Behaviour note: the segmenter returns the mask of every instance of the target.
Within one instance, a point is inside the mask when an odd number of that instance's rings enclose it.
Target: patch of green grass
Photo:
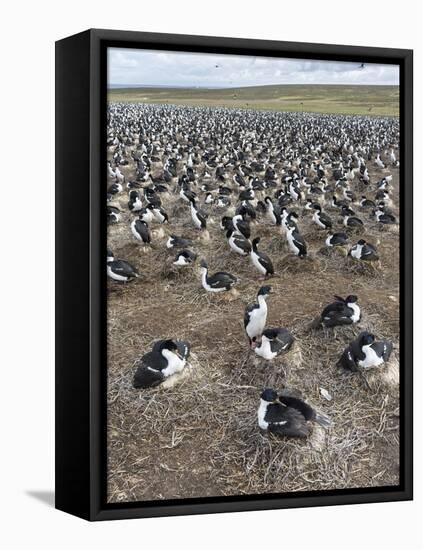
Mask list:
[[[132,88],[112,89],[108,90],[108,101],[152,103],[235,108],[258,109],[296,112],[300,111],[322,113],[371,115],[386,116],[399,116],[399,86],[332,85],[272,85],[248,87],[219,89],[183,88]]]

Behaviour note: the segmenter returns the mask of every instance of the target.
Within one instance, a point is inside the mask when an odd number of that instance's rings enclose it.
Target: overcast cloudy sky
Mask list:
[[[353,63],[275,58],[202,54],[145,50],[109,48],[108,78],[109,86],[144,85],[151,86],[226,87],[248,86],[272,84],[382,84],[399,85],[399,67],[395,65],[384,65],[365,63],[364,68],[360,68],[360,63]]]

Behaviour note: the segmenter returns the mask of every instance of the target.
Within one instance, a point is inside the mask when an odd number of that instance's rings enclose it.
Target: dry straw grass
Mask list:
[[[277,275],[269,280],[274,292],[269,298],[268,326],[286,326],[296,338],[295,348],[272,365],[257,360],[248,349],[242,322],[245,305],[253,300],[261,282],[248,260],[231,252],[218,225],[219,217],[211,211],[214,223],[209,223],[209,240],[201,240],[191,225],[188,207],[172,195],[164,201],[171,218],[171,227],[163,226],[166,236],[156,238],[148,251],[133,242],[128,225],[130,217],[125,212],[122,223],[109,228],[109,243],[116,255],[134,263],[143,276],[127,286],[109,282],[108,311],[108,493],[110,501],[125,501],[316,490],[397,484],[398,480],[398,372],[397,349],[391,368],[385,372],[367,373],[367,381],[358,375],[339,372],[335,365],[344,348],[361,330],[368,328],[378,336],[398,341],[398,235],[391,231],[383,232],[364,215],[367,239],[378,244],[382,267],[354,262],[341,251],[322,253],[325,234],[311,226],[310,216],[300,219],[300,227],[307,238],[311,256],[303,260],[292,257],[277,229],[260,220],[253,233],[261,236],[260,249],[271,255]],[[260,432],[255,418],[260,391],[268,385],[295,391],[333,420],[334,426],[326,431],[317,426],[308,440],[276,439]],[[191,342],[193,352],[188,373],[176,386],[140,391],[133,388],[134,361],[149,349],[154,341],[162,337],[184,338]],[[238,276],[237,294],[228,297],[208,294],[201,287],[197,264],[177,271],[171,262],[175,253],[166,250],[165,241],[170,232],[195,239],[194,250],[207,259],[211,271],[226,270]],[[345,295],[357,293],[364,317],[359,326],[324,331],[310,327],[310,323],[335,294]],[[333,398],[329,402],[321,395],[320,388],[326,389]],[[123,210],[127,198],[121,198]],[[399,183],[394,171],[394,185]],[[353,243],[361,237],[354,234]]]

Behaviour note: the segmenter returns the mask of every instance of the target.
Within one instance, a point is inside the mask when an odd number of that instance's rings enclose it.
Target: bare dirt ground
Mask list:
[[[398,355],[399,325],[399,279],[398,232],[381,231],[369,214],[356,208],[365,223],[367,240],[378,245],[381,269],[358,266],[339,254],[325,256],[319,253],[325,235],[312,226],[310,213],[300,219],[299,225],[309,245],[311,260],[291,259],[278,229],[261,220],[252,232],[262,237],[260,248],[271,256],[278,276],[268,280],[274,292],[268,299],[268,326],[285,326],[294,333],[301,358],[287,356],[276,362],[274,368],[263,367],[249,354],[242,322],[245,305],[252,301],[261,284],[248,258],[243,258],[230,251],[218,223],[223,211],[211,210],[210,241],[202,240],[192,227],[189,209],[176,195],[162,198],[171,219],[171,228],[153,223],[153,246],[146,253],[131,237],[126,192],[112,204],[122,204],[122,222],[109,228],[109,244],[117,257],[126,259],[138,267],[143,277],[129,284],[108,283],[108,496],[110,502],[271,493],[394,485],[399,483],[399,405],[397,364],[368,376],[370,390],[358,375],[339,373],[335,364],[346,345],[363,329],[369,329],[378,336],[393,340]],[[328,432],[316,426],[308,440],[276,439],[260,433],[256,419],[260,391],[267,386],[292,388],[299,391],[307,401],[332,418],[334,425]],[[192,344],[191,374],[175,387],[140,391],[133,388],[134,361],[148,350],[155,340],[166,337],[183,338]],[[212,296],[201,288],[198,264],[177,272],[170,266],[175,252],[166,250],[165,243],[170,232],[194,238],[196,250],[208,260],[210,271],[227,270],[240,278],[237,297],[229,301],[218,295]],[[309,323],[335,295],[357,294],[364,317],[358,326],[338,329],[336,333],[310,330]],[[395,210],[398,215],[398,169],[392,168]],[[385,173],[371,163],[370,176],[374,185]],[[320,387],[325,389],[334,397],[329,403],[320,394]],[[123,167],[122,171],[131,179],[135,175]],[[360,238],[359,234],[351,234],[353,244]],[[164,230],[165,236],[160,238],[157,230]]]

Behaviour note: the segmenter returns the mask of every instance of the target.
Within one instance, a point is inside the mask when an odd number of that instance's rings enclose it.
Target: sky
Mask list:
[[[364,67],[360,68],[360,63],[326,61],[295,59],[240,56],[130,49],[108,48],[108,86],[144,86],[211,87],[232,87],[280,84],[369,84],[399,85],[399,66],[364,63]]]

